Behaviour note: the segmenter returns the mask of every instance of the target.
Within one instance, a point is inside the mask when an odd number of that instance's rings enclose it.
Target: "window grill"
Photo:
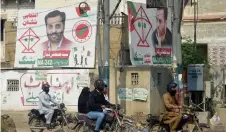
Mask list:
[[[7,91],[19,91],[19,80],[7,80]]]
[[[139,77],[138,73],[131,73],[131,81],[132,85],[138,85],[139,83]]]

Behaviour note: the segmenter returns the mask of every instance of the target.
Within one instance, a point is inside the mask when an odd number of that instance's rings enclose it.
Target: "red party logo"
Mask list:
[[[92,26],[89,22],[85,20],[80,20],[82,21],[78,21],[74,26],[72,31],[72,35],[75,40],[76,41],[80,43],[83,43],[89,40],[92,34]]]

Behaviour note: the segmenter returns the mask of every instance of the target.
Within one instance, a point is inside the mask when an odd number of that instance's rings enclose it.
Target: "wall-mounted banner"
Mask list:
[[[164,8],[146,8],[146,4],[137,3],[129,1],[127,1],[128,9],[129,34],[130,54],[130,58],[133,65],[142,65],[171,64],[172,56],[172,45],[171,20],[171,13],[170,9]]]
[[[133,97],[133,92],[131,88],[119,88],[118,91],[118,100],[121,100],[132,101]]]
[[[139,100],[146,101],[148,96],[148,90],[145,88],[134,88],[133,91],[133,100]]]
[[[16,42],[16,46],[15,67],[25,67],[29,68],[36,67],[80,67],[93,68],[95,61],[95,46],[97,14],[96,5],[90,5],[89,4],[90,8],[85,8],[85,13],[81,14],[78,7],[79,3],[76,5],[65,8],[60,8],[56,10],[43,9],[31,10],[19,10],[18,15],[17,38]]]

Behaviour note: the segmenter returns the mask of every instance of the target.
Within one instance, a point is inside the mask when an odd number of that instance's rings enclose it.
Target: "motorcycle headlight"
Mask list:
[[[148,122],[152,121],[150,120],[151,116],[149,113],[146,118],[146,121]]]
[[[63,103],[61,103],[60,106],[61,109],[65,108],[65,104]]]
[[[65,107],[62,109],[65,111],[67,111],[67,108]]]
[[[183,117],[183,119],[187,119],[189,116],[190,115],[184,114]]]
[[[119,112],[120,114],[124,114],[124,109],[120,109]]]

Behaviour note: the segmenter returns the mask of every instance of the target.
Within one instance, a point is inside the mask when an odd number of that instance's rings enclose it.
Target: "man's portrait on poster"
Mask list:
[[[172,44],[172,34],[170,30],[168,29],[167,24],[168,11],[167,8],[157,8],[156,19],[156,27],[157,27],[154,31],[152,35],[153,41],[155,48],[171,48]]]
[[[44,19],[45,21],[46,28],[46,32],[48,40],[42,43],[42,46],[44,50],[70,50],[71,47],[74,43],[66,38],[64,35],[65,25],[66,18],[66,14],[63,12],[58,11],[60,10],[54,10],[46,15]]]

